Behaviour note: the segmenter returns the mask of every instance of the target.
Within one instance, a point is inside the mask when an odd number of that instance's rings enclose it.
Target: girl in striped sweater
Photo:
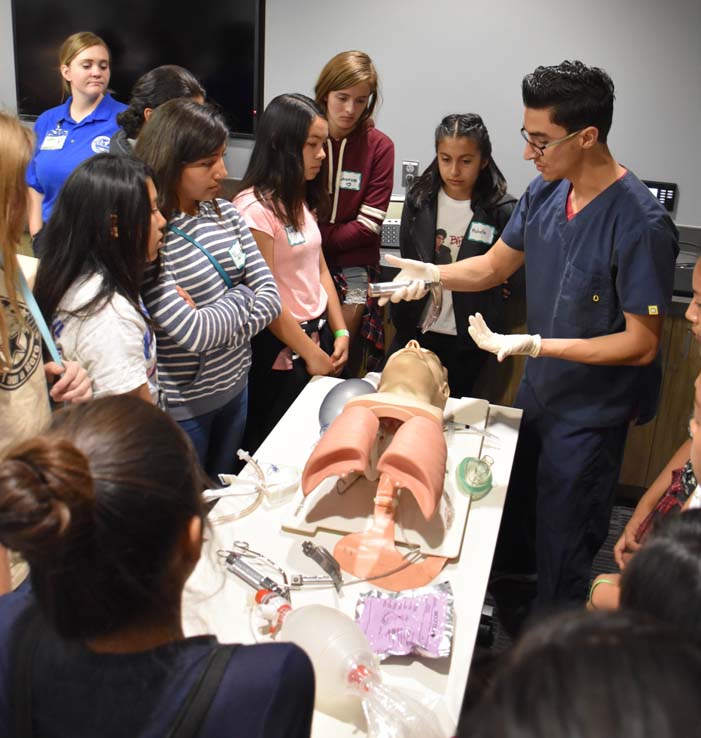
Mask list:
[[[168,221],[167,234],[159,261],[148,273],[143,297],[156,327],[159,378],[167,396],[168,410],[190,437],[205,469],[210,475],[235,471],[235,453],[240,444],[247,415],[247,387],[251,356],[251,339],[279,316],[281,308],[277,286],[246,224],[232,204],[216,197],[221,179],[227,174],[223,159],[228,133],[224,120],[213,107],[178,98],[158,107],[142,130],[134,151],[153,168],[158,186],[160,208]]]

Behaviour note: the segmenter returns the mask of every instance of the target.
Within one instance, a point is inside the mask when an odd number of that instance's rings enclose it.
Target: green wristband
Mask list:
[[[593,603],[593,598],[594,592],[598,586],[602,584],[614,585],[617,583],[613,580],[607,579],[603,577],[596,580],[592,583],[589,594],[588,600],[591,605],[593,609],[598,609]]]
[[[336,338],[345,337],[349,337],[350,335],[349,330],[345,329],[339,329],[334,331],[334,337]]]

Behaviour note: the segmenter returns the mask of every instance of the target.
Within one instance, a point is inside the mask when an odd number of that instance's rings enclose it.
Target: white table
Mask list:
[[[400,686],[431,709],[446,736],[454,734],[473,652],[520,425],[521,410],[490,405],[486,427],[500,438],[499,445],[485,438],[481,453],[492,455],[494,486],[485,498],[471,504],[460,556],[449,562],[436,581],[450,580],[455,599],[456,624],[451,657],[442,659],[392,657],[382,663],[383,679],[389,684]],[[269,510],[261,507],[245,518],[211,527],[207,533],[203,556],[187,585],[183,603],[183,618],[186,635],[214,633],[220,641],[250,643],[256,639],[251,617],[252,589],[224,568],[216,551],[231,548],[234,540],[247,541],[252,549],[262,552],[289,573],[320,575],[322,570],[301,552],[301,543],[306,537],[283,531],[280,522],[287,511],[287,506]],[[318,408],[324,396],[338,380],[318,377],[311,381],[255,455],[260,460],[303,467],[313,445],[318,438]],[[364,718],[357,702],[340,698],[331,715],[316,711],[312,731],[314,736],[349,736],[364,734]],[[339,594],[333,588],[298,590],[292,593],[293,609],[312,602],[333,606],[352,616],[360,593],[372,588],[369,582],[343,588]],[[339,535],[321,530],[312,540],[332,551]],[[213,508],[212,517],[226,513],[226,497]]]

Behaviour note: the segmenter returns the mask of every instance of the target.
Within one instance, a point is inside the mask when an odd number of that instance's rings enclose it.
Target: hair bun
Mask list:
[[[47,555],[64,546],[92,516],[94,508],[94,489],[88,458],[67,439],[39,436],[14,448],[0,464],[0,541],[9,548],[20,552],[30,560]]]

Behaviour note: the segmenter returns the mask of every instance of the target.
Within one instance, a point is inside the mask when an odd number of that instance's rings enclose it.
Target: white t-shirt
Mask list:
[[[7,294],[4,271],[0,266],[0,304],[9,338],[10,357],[1,356],[3,360],[0,369],[0,457],[12,446],[44,430],[50,422],[50,408],[46,378],[42,358],[42,343],[39,331],[19,289],[17,294],[20,319],[11,308]],[[4,349],[0,342],[0,355]],[[4,366],[7,360],[9,367]]]
[[[449,197],[441,187],[438,194],[437,205],[436,235],[434,246],[436,254],[435,264],[447,264],[455,262],[466,231],[473,216],[470,200],[455,200]],[[452,291],[443,289],[442,311],[435,323],[431,326],[430,331],[449,335],[457,335],[452,297]],[[426,310],[431,309],[430,300]]]
[[[101,287],[102,279],[100,275],[94,274],[86,279],[79,279],[68,290],[59,305],[51,327],[55,342],[63,358],[79,362],[85,369],[91,380],[94,397],[127,393],[148,382],[149,390],[154,403],[158,402],[155,336],[143,317],[146,311],[142,304],[143,314],[138,312],[124,296],[115,293],[110,300],[95,312],[83,317],[79,310],[96,295]]]

